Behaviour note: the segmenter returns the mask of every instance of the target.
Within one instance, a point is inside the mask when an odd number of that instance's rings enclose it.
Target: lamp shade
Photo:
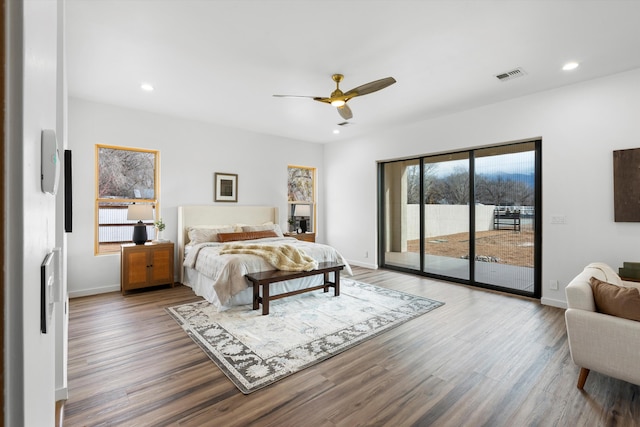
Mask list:
[[[311,215],[310,205],[296,205],[295,207],[294,216],[296,216],[307,217]]]
[[[153,219],[154,215],[153,214],[153,206],[149,204],[133,204],[128,206],[127,220],[148,220]]]
[[[307,233],[307,222],[306,217],[310,217],[311,213],[311,205],[300,204],[295,206],[294,212],[294,216],[303,217],[300,221],[300,228],[303,233]]]

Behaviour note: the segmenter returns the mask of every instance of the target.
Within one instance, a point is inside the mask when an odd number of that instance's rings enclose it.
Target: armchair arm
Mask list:
[[[640,385],[640,322],[620,318],[595,312],[569,308],[565,313],[569,345],[572,358],[575,364],[583,368],[593,370],[612,377]]]
[[[572,309],[577,309],[586,310],[592,312],[596,311],[593,293],[592,289],[589,283],[589,278],[583,278],[583,273],[570,282],[565,289],[568,307]]]

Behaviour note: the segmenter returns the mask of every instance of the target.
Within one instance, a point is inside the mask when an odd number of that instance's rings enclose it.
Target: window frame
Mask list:
[[[287,165],[287,208],[288,206],[287,218],[288,224],[291,225],[291,218],[294,222],[294,230],[287,229],[287,233],[296,234],[299,227],[299,221],[296,220],[294,216],[294,212],[296,205],[311,205],[311,214],[310,218],[311,222],[311,226],[308,228],[307,233],[317,233],[317,223],[316,219],[317,207],[316,183],[317,179],[317,168],[308,166],[292,165]],[[291,200],[289,190],[291,185],[290,176],[290,169],[302,169],[311,171],[311,175],[312,187],[309,195],[311,200]]]
[[[132,147],[128,147],[103,144],[95,144],[95,176],[94,180],[95,190],[94,215],[94,255],[112,255],[120,252],[120,245],[128,242],[121,242],[116,248],[115,244],[106,246],[99,243],[99,212],[101,203],[121,203],[125,204],[132,203],[143,203],[153,205],[154,219],[151,223],[159,218],[160,208],[160,150]],[[107,149],[148,153],[154,154],[154,198],[101,198],[99,190],[100,168],[99,157],[100,149]]]

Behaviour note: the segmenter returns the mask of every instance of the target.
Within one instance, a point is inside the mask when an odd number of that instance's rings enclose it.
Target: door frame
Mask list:
[[[534,143],[535,166],[534,201],[535,210],[534,221],[534,264],[533,279],[534,285],[533,292],[527,292],[514,289],[477,282],[475,276],[474,262],[471,256],[475,254],[475,246],[470,238],[469,257],[470,261],[469,270],[469,279],[461,279],[422,271],[424,263],[424,239],[420,238],[420,268],[416,269],[387,264],[385,260],[386,245],[385,234],[386,227],[385,204],[385,165],[390,162],[378,162],[377,181],[378,187],[377,213],[378,219],[378,267],[386,269],[400,271],[412,274],[494,290],[540,299],[542,295],[542,172],[542,138],[533,138],[502,144],[495,144],[496,147],[525,143]],[[472,149],[456,151],[456,153],[463,152],[469,152],[470,195],[469,200],[474,200],[475,151],[489,147],[480,147]],[[423,205],[424,197],[423,178],[420,177],[420,219],[420,236],[424,236],[424,209]],[[475,236],[475,204],[471,202],[469,212],[469,236]],[[420,159],[420,172],[422,173],[424,163],[423,159],[431,156],[425,155],[415,158],[397,159],[392,162]],[[433,155],[439,155],[448,153],[439,153]]]

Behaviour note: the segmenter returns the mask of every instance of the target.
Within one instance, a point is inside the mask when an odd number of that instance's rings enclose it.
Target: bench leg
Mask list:
[[[337,269],[333,271],[334,275],[334,282],[329,281],[329,276],[330,272],[325,272],[324,275],[324,292],[328,292],[330,286],[334,287],[334,295],[339,297],[340,293],[340,271],[341,270]]]
[[[255,283],[253,283],[253,310],[257,310],[259,307],[259,298],[260,300],[259,293],[259,284]]]
[[[263,285],[263,287],[262,292],[263,290],[262,301],[263,310],[262,314],[264,315],[268,315],[269,313],[269,287],[270,285],[271,284],[267,283]]]

